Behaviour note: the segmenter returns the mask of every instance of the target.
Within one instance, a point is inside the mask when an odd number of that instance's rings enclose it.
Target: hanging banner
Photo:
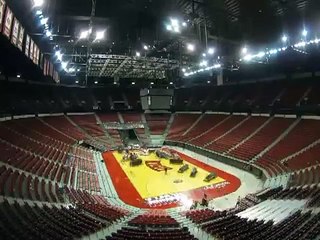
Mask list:
[[[11,34],[13,18],[13,14],[9,7],[7,6],[5,15],[5,19],[3,29],[3,33],[6,37],[10,39],[10,34]]]
[[[24,29],[20,24],[20,28],[18,40],[17,46],[22,52],[23,47],[24,33]]]
[[[36,64],[37,53],[37,46],[34,42],[33,49],[33,61],[36,65],[37,63]]]
[[[30,36],[28,35],[26,35],[25,50],[25,54],[28,58],[29,57],[30,43]]]
[[[47,60],[48,59],[44,58],[44,63],[43,72],[44,76],[46,76],[47,68]]]
[[[34,47],[34,42],[30,37],[30,46],[29,57],[33,62],[33,55],[34,57],[33,53]]]
[[[13,29],[11,37],[11,43],[15,46],[17,46],[19,34],[20,23],[19,22],[17,19],[17,18],[14,17],[13,25]]]
[[[3,19],[5,8],[5,4],[4,0],[0,0],[0,29],[2,29]]]
[[[39,58],[40,56],[39,65],[41,69],[44,69],[44,57],[42,52],[41,54],[39,50],[40,55]]]
[[[37,48],[36,57],[36,64],[39,65],[40,54],[40,50],[38,46]]]

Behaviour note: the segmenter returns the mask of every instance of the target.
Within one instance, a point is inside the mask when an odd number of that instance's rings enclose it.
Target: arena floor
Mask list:
[[[142,155],[139,151],[135,151],[143,161],[143,165],[131,167],[128,161],[122,161],[123,153],[113,152],[107,152],[103,154],[105,163],[120,199],[124,202],[133,206],[144,208],[166,208],[175,207],[180,205],[189,204],[194,200],[200,201],[205,193],[209,199],[223,196],[235,191],[239,188],[241,184],[238,178],[217,168],[210,166],[180,152],[176,151],[184,161],[184,164],[189,164],[189,169],[183,173],[177,173],[181,165],[170,164],[168,159],[160,159],[153,153],[146,156]],[[206,176],[211,172],[215,172],[217,176],[214,180],[207,182],[203,181]],[[189,177],[192,167],[197,167],[198,172],[195,178]],[[164,166],[169,168],[166,175],[164,170]]]

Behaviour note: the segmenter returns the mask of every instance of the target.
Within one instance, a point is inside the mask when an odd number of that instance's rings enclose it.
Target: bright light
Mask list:
[[[95,81],[94,84],[98,84],[98,81]]]
[[[136,57],[140,57],[141,55],[141,53],[140,52],[136,52]]]
[[[173,29],[174,32],[179,33],[180,31],[180,30],[179,26],[174,26]]]
[[[209,48],[208,50],[208,54],[213,55],[215,51],[215,49],[213,48]]]
[[[186,70],[185,68],[182,68],[182,71],[183,73],[187,71]]]
[[[207,81],[208,84],[212,83],[210,82],[212,81]]]
[[[88,37],[89,36],[89,32],[87,29],[86,31],[82,31],[80,34],[80,39],[84,39]]]
[[[173,29],[171,25],[166,25],[166,29],[169,31],[172,31]]]
[[[173,85],[173,82],[168,83],[171,85]]]
[[[206,57],[206,53],[203,53],[202,56],[205,57]]]
[[[286,43],[288,39],[289,38],[285,35],[283,35],[281,41],[282,39],[282,42]]]
[[[206,67],[208,64],[209,63],[205,60],[204,60],[202,61],[201,61],[199,65],[202,67],[202,66]]]
[[[48,18],[42,18],[40,21],[41,24],[43,25],[47,24],[48,20]]]
[[[44,13],[40,10],[37,10],[36,13],[37,16],[39,16],[43,14]]]
[[[194,44],[187,44],[187,49],[192,52],[196,49],[195,48]]]
[[[61,65],[64,70],[67,68],[68,62],[62,62]]]
[[[248,50],[247,47],[243,47],[242,50],[242,54],[247,54]]]
[[[100,40],[104,39],[105,35],[105,31],[98,31],[96,32],[96,36],[95,40]]]
[[[171,25],[175,27],[179,27],[179,21],[176,19],[170,19],[171,21]]]
[[[40,7],[44,4],[44,0],[33,0],[34,4],[34,7]]]
[[[182,25],[183,27],[187,27],[187,23],[185,22],[183,22]]]
[[[70,73],[73,73],[77,70],[73,67],[72,67],[68,69],[69,74]]]
[[[265,52],[259,52],[257,55],[257,57],[261,58],[265,56]]]
[[[57,52],[56,50],[55,55],[59,61],[63,61],[62,60],[63,55],[60,50],[58,51]]]
[[[154,82],[149,83],[152,85],[154,85]]]
[[[133,85],[135,85],[135,82],[130,83]]]
[[[302,32],[302,36],[306,37],[308,33],[308,32],[305,28]]]
[[[144,50],[148,50],[148,46],[146,45],[143,46]]]
[[[247,55],[245,55],[243,59],[246,61],[248,61],[252,60],[253,56],[249,54]]]
[[[21,78],[21,75],[19,74],[17,74],[17,78]]]
[[[52,36],[52,32],[50,31],[46,31],[46,33],[45,33],[47,37],[51,37]]]
[[[77,84],[80,82],[78,80],[74,82]]]

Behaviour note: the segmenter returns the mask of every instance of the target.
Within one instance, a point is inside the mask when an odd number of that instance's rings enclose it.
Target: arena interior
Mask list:
[[[165,240],[320,240],[320,1],[316,0],[91,0],[0,0],[0,239],[48,239],[133,240],[138,239]]]

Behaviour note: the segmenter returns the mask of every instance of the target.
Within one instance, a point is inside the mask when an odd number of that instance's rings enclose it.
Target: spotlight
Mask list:
[[[43,25],[47,24],[48,20],[48,18],[42,18],[40,21],[41,24]]]
[[[175,27],[178,27],[179,25],[179,21],[176,19],[171,19],[171,25]]]
[[[105,31],[98,31],[96,32],[96,36],[95,40],[98,41],[96,40],[100,40],[104,39],[105,35]]]
[[[144,50],[148,50],[149,49],[147,45],[144,45],[143,48]]]
[[[205,57],[206,57],[206,53],[203,53],[202,56]]]
[[[152,85],[154,85],[154,82],[149,83]]]
[[[187,44],[187,49],[192,52],[196,49],[195,48],[194,44],[189,44],[191,43]]]
[[[62,62],[61,65],[64,70],[67,68],[68,62]]]
[[[306,37],[308,33],[308,32],[305,28],[302,32],[302,36]]]
[[[76,71],[74,67],[72,67],[68,69],[69,74],[70,73],[74,73]]]
[[[135,82],[130,83],[133,85],[135,85]]]
[[[207,81],[208,84],[212,83],[210,82],[212,81]]]
[[[19,74],[18,73],[16,77],[18,78],[21,78],[21,75]]]
[[[82,31],[80,34],[80,39],[84,39],[88,37],[89,36],[89,32],[87,29],[86,31]]]
[[[74,82],[77,84],[80,82],[77,80]]]
[[[50,31],[46,31],[46,33],[45,33],[47,37],[51,37],[52,36],[52,32]]]
[[[136,57],[140,57],[141,55],[141,53],[140,52],[136,52]]]
[[[172,31],[173,29],[171,25],[166,25],[166,29],[169,31]]]
[[[95,81],[94,84],[98,84],[98,81]]]
[[[247,47],[243,47],[241,52],[243,53],[241,54],[246,54],[248,51]]]
[[[44,4],[44,0],[33,0],[34,4],[34,7],[40,7]]]
[[[213,48],[209,48],[208,50],[208,54],[213,55],[215,51],[215,49]]]
[[[185,22],[183,22],[182,25],[183,27],[187,27],[187,23]]]
[[[185,73],[186,71],[186,69],[184,68],[182,68],[182,72]]]
[[[170,85],[173,85],[173,82],[169,82]]]
[[[199,65],[202,67],[202,66],[206,67],[208,64],[209,63],[205,60],[204,60],[202,61],[201,61]]]
[[[57,52],[56,50],[55,55],[59,61],[62,61],[62,57],[63,55],[60,50],[58,51]]]
[[[37,16],[40,16],[44,13],[40,10],[37,10],[36,13]]]
[[[289,38],[285,35],[283,35],[281,39],[283,43],[286,43],[288,39]]]
[[[265,52],[259,52],[257,55],[257,57],[262,58],[264,55],[265,57]]]

